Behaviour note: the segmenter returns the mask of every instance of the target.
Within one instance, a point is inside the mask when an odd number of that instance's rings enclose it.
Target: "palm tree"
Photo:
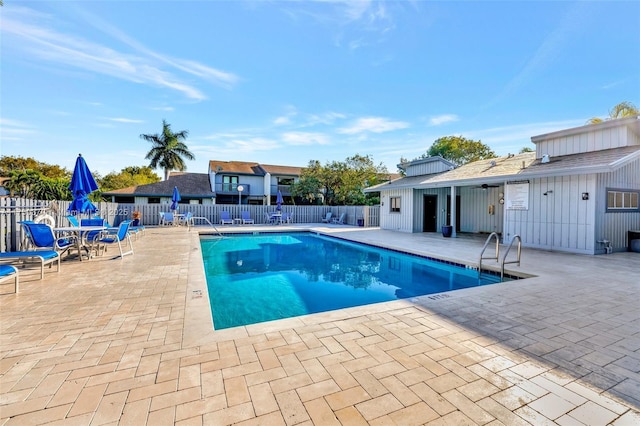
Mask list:
[[[602,122],[606,120],[610,120],[632,116],[640,114],[640,110],[632,103],[627,101],[624,101],[614,106],[609,112],[609,117],[604,120],[602,118],[596,117],[592,118],[588,120],[587,124],[597,124]]]
[[[165,180],[169,179],[169,172],[172,170],[186,171],[187,167],[183,158],[184,157],[190,160],[194,160],[195,156],[188,148],[184,141],[189,133],[186,129],[176,133],[173,133],[169,124],[163,119],[163,127],[162,134],[152,134],[154,135],[141,134],[140,137],[145,140],[151,142],[153,146],[147,154],[145,158],[150,160],[150,167],[155,168],[160,167],[164,169]]]

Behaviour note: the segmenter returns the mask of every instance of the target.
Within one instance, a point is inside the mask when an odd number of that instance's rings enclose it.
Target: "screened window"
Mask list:
[[[390,197],[390,212],[400,213],[401,205],[401,197]]]
[[[640,210],[640,191],[611,189],[607,189],[607,211],[615,212],[622,211],[636,211]]]

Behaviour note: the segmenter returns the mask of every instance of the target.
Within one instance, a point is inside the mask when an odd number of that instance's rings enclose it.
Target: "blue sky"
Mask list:
[[[138,135],[160,132],[163,118],[177,131],[189,130],[187,144],[197,158],[187,162],[189,172],[206,172],[209,160],[237,160],[304,167],[310,160],[341,161],[356,154],[368,155],[394,173],[400,158],[416,159],[439,137],[455,135],[482,141],[501,156],[531,146],[531,136],[582,125],[593,116],[605,117],[612,106],[625,100],[640,106],[640,2],[472,1],[259,1],[5,1],[0,10],[0,154],[33,158],[72,169],[77,153],[82,153],[91,169],[104,174],[134,165],[149,165],[144,157],[151,146]]]

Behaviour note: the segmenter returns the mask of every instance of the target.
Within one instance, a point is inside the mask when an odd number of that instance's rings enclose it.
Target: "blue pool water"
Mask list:
[[[288,233],[227,236],[223,238],[201,237],[201,245],[215,330],[333,310],[436,293],[494,283],[500,280],[498,276],[483,274],[480,282],[476,270],[398,252],[304,232],[306,233]]]

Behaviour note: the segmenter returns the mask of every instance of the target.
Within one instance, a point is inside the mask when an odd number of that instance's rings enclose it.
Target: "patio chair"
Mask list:
[[[131,220],[126,220],[122,222],[116,230],[112,228],[102,232],[96,237],[92,243],[92,247],[96,249],[96,254],[100,254],[100,247],[102,247],[106,253],[108,245],[117,244],[120,252],[119,256],[122,260],[126,254],[134,254],[131,238],[129,231]],[[126,240],[129,246],[129,250],[123,252],[122,242]]]
[[[221,225],[229,224],[233,224],[233,221],[228,211],[222,211],[220,215],[220,221]]]
[[[188,211],[185,215],[180,218],[178,224],[182,226],[183,225],[189,227],[194,225],[193,217],[193,213]]]
[[[286,212],[282,214],[282,222],[285,223],[293,223],[293,214],[289,212]]]
[[[333,218],[332,221],[333,224],[345,224],[346,214],[347,213],[341,213],[339,217],[340,218]]]
[[[80,225],[77,218],[75,216],[71,215],[67,215],[66,218],[70,224],[72,226],[76,227],[80,226]]]
[[[28,243],[26,247],[31,247],[35,250],[52,250],[60,253],[61,255],[74,248],[78,248],[79,255],[80,255],[78,242],[76,237],[68,236],[57,238],[54,233],[53,228],[46,224],[40,223],[36,223],[29,221],[23,221],[21,224],[26,235]]]
[[[91,218],[81,219],[80,226],[109,226],[104,219],[97,217]],[[101,231],[97,230],[95,231],[91,231],[83,233],[83,239],[85,244],[90,244]]]
[[[175,215],[171,212],[167,212],[163,213],[161,225],[172,225],[176,224],[174,216]]]
[[[11,265],[0,265],[0,283],[7,281],[14,280],[14,293],[18,293],[19,289],[19,276],[17,268]]]
[[[253,224],[255,223],[254,219],[251,218],[250,213],[249,211],[243,211],[242,210],[241,215],[242,224]]]
[[[326,223],[330,223],[332,218],[333,214],[330,210],[328,213],[327,211],[325,218],[321,219],[321,222]]]

